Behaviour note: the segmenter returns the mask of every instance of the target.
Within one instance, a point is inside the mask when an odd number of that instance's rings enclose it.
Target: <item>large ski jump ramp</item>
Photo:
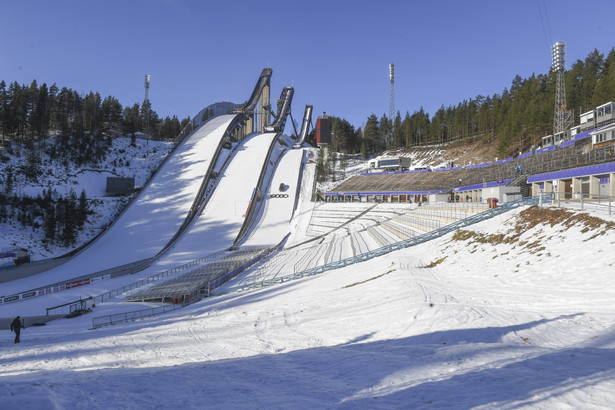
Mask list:
[[[259,224],[242,246],[255,247],[270,247],[279,243],[290,231],[290,224],[292,217],[297,193],[303,155],[303,149],[294,149],[286,152],[279,162],[276,168],[267,193],[264,198],[264,207]],[[283,191],[279,189],[283,183]]]
[[[182,264],[205,256],[211,253],[227,249],[232,246],[245,220],[245,215],[266,159],[271,144],[277,133],[252,134],[241,142],[229,164],[220,177],[217,186],[203,211],[174,246],[158,262],[155,266],[161,270]]]
[[[181,143],[136,199],[104,234],[89,246],[65,263],[47,272],[2,284],[2,294],[6,295],[43,286],[152,257],[164,248],[178,231],[187,216],[218,146],[235,115],[224,115],[214,118],[198,128]]]

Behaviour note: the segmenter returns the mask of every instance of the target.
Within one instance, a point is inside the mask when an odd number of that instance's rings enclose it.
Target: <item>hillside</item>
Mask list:
[[[615,324],[613,259],[610,249],[615,241],[611,219],[591,217],[579,212],[532,208],[513,211],[425,244],[320,275],[254,291],[210,298],[165,316],[91,331],[89,315],[25,329],[18,350],[7,337],[0,344],[0,400],[10,408],[156,408],[172,404],[184,408],[416,408],[609,408],[614,399],[615,338],[611,330]]]
[[[422,147],[418,146],[411,149],[402,150],[389,153],[395,156],[399,154],[412,156],[416,165],[423,167],[438,167],[445,166],[452,161],[455,166],[459,166],[489,162],[495,161],[497,157],[497,149],[495,140],[490,134],[479,138],[475,138],[455,141],[450,143]]]
[[[611,249],[615,242],[614,217],[568,210],[532,207],[515,210],[418,246],[395,252],[359,264],[257,290],[211,297],[177,311],[145,320],[91,330],[93,316],[140,308],[117,299],[97,305],[91,314],[24,329],[20,346],[15,347],[8,332],[0,341],[0,402],[9,408],[157,408],[171,404],[184,408],[269,408],[273,407],[320,408],[514,408],[609,407],[615,398],[613,381],[615,308],[610,302],[615,296],[615,277],[611,274],[615,261]],[[309,202],[312,179],[306,176],[294,225],[293,242],[305,241],[313,204]],[[19,303],[1,305],[4,318],[21,313]],[[42,310],[52,302],[45,296],[35,299]],[[228,284],[228,288],[255,272],[258,266]],[[118,287],[110,280],[106,287]]]
[[[173,146],[171,142],[145,140],[137,138],[133,141],[128,137],[113,138],[103,160],[98,163],[77,165],[75,162],[52,158],[49,154],[57,143],[53,137],[45,141],[45,146],[39,150],[40,160],[39,168],[40,174],[35,180],[26,178],[24,171],[24,158],[28,157],[30,151],[16,143],[9,149],[1,151],[0,173],[3,177],[0,181],[1,192],[6,193],[6,178],[9,167],[14,175],[13,190],[8,194],[20,197],[25,195],[34,198],[45,190],[50,189],[63,196],[67,196],[72,189],[78,196],[84,189],[88,200],[88,205],[91,213],[88,217],[73,246],[63,246],[61,243],[46,241],[43,226],[43,213],[36,208],[33,213],[35,228],[25,227],[15,215],[7,221],[0,223],[0,249],[17,247],[26,249],[30,252],[32,260],[36,260],[59,256],[86,242],[102,231],[127,204],[128,198],[105,196],[106,178],[110,176],[135,177],[135,187],[141,187],[164,159]]]

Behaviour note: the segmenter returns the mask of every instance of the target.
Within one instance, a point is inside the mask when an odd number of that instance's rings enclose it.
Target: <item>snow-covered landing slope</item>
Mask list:
[[[252,134],[241,142],[229,164],[220,177],[216,187],[204,210],[197,218],[180,239],[151,269],[162,270],[195,260],[217,251],[228,249],[234,242],[244,222],[247,210],[272,141],[276,137],[276,133]]]
[[[189,227],[176,244],[149,267],[133,275],[127,275],[112,279],[94,282],[89,285],[13,303],[0,305],[0,317],[11,317],[17,314],[24,316],[45,314],[45,308],[56,306],[90,296],[94,296],[114,290],[139,280],[209,255],[216,251],[230,248],[244,221],[244,214],[264,163],[265,157],[276,133],[255,134],[245,139],[239,146],[229,164],[221,176],[209,202],[202,213]],[[106,314],[138,309],[143,306],[135,304],[112,306],[104,303],[96,308],[97,315]]]
[[[38,275],[2,284],[1,294],[7,295],[69,279],[154,256],[169,242],[184,220],[194,200],[206,171],[220,142],[234,115],[224,115],[213,119],[198,129],[181,144],[136,199],[114,224],[96,241],[72,259],[56,268]]]
[[[92,324],[89,315],[51,322],[47,326],[25,328],[21,344],[15,347],[7,330],[0,339],[0,403],[5,408],[155,408],[164,407],[234,409],[240,408],[409,409],[511,409],[612,408],[615,398],[615,308],[611,302],[615,296],[614,255],[610,251],[615,240],[614,227],[584,225],[580,219],[558,224],[549,212],[540,222],[525,209],[518,209],[426,243],[341,269],[255,291],[210,298],[175,312],[138,322],[85,331]]]
[[[303,157],[303,149],[294,149],[286,152],[279,162],[275,170],[268,190],[264,197],[264,201],[261,220],[256,228],[251,235],[243,244],[243,246],[250,246],[267,247],[275,245],[281,241],[290,231],[290,223],[292,216],[298,190],[299,174]]]

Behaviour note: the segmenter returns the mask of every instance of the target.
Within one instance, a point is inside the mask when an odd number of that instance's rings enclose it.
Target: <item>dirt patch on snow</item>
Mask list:
[[[564,209],[554,208],[545,208],[533,206],[520,212],[516,218],[510,222],[510,229],[508,233],[488,234],[463,229],[456,231],[453,235],[452,240],[459,241],[466,241],[470,244],[474,243],[495,245],[502,244],[513,244],[530,249],[533,253],[544,249],[541,245],[547,238],[540,236],[533,241],[524,241],[520,239],[523,234],[542,225],[553,227],[560,225],[559,232],[564,232],[574,226],[580,227],[581,233],[593,232],[592,236],[585,239],[586,242],[606,233],[615,227],[615,223],[584,213],[572,212]]]

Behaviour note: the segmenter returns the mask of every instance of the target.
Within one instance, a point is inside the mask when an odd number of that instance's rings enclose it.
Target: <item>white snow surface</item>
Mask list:
[[[0,294],[7,295],[17,292],[53,284],[62,281],[155,256],[171,239],[182,223],[190,208],[214,153],[234,115],[225,115],[213,119],[198,129],[180,145],[134,201],[108,230],[75,257],[56,268],[39,275],[3,284]],[[23,282],[27,280],[27,288],[23,287]]]
[[[243,224],[266,157],[267,152],[277,133],[255,133],[242,141],[230,163],[221,176],[215,189],[204,210],[190,229],[189,233],[181,238],[178,244],[174,246],[170,253],[188,255],[188,259],[184,263],[206,255],[210,253],[226,249],[232,245],[238,234]]]
[[[0,408],[48,409],[259,408],[363,408],[386,409],[411,408],[611,408],[615,400],[615,282],[614,229],[541,224],[525,230],[517,242],[454,240],[453,234],[358,264],[262,289],[208,298],[177,311],[145,320],[90,330],[91,318],[127,304],[116,301],[98,305],[92,314],[49,322],[46,326],[24,328],[21,344],[15,345],[8,330],[0,340]],[[293,244],[304,240],[314,204],[309,203],[314,166],[308,163],[303,174],[300,203],[289,226]],[[517,209],[465,229],[483,235],[512,235],[523,209]],[[39,309],[49,304],[48,295],[26,302],[0,305],[0,318],[18,314],[26,303],[40,303]],[[271,193],[277,189],[273,175]]]
[[[50,159],[45,148],[41,149],[42,162],[40,166],[42,172],[35,183],[25,179],[22,172],[15,174],[16,180],[15,190],[18,195],[26,194],[32,197],[41,194],[43,189],[52,189],[65,197],[72,189],[78,196],[83,189],[89,201],[89,207],[95,214],[90,215],[77,239],[78,245],[87,242],[113,221],[113,217],[127,202],[126,197],[113,197],[105,196],[106,177],[111,176],[134,177],[136,187],[143,186],[151,174],[157,167],[173,146],[173,142],[163,141],[150,141],[135,139],[133,143],[130,137],[119,137],[113,139],[105,160],[94,167],[76,167],[72,162],[65,165]],[[74,248],[54,244],[44,243],[42,230],[33,232],[13,223],[14,224],[0,224],[0,248],[22,247],[28,249],[33,261],[63,255]],[[17,169],[22,166],[25,151],[18,155],[8,156],[8,161],[0,163],[0,172],[5,175],[7,167]],[[52,136],[46,144],[54,144],[56,138]],[[42,225],[42,217],[37,222]]]
[[[263,247],[270,247],[276,244],[290,232],[290,224],[292,219],[295,201],[298,190],[299,176],[304,149],[294,149],[284,153],[277,165],[267,192],[258,226],[253,230],[251,235],[243,244],[244,246]]]

